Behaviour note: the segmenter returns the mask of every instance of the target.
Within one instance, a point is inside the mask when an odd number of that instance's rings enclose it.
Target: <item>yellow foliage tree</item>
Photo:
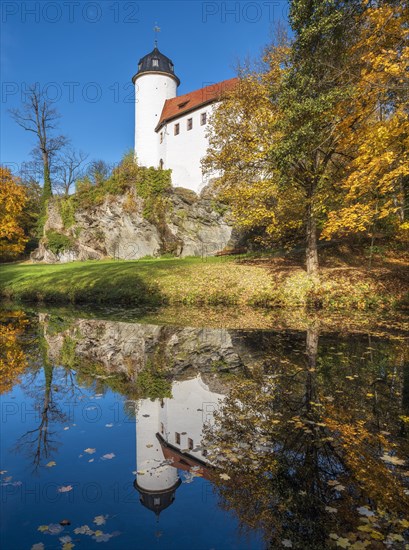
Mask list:
[[[20,224],[21,220],[22,212],[27,200],[25,189],[19,183],[18,179],[13,176],[9,169],[0,166],[0,259],[5,260],[17,257],[24,249],[25,244],[28,240],[24,233],[24,231]]]
[[[230,205],[236,225],[255,235],[255,240],[263,244],[285,237],[287,243],[302,226],[303,218],[299,205],[303,200],[301,192],[295,185],[291,192],[282,193],[279,184],[279,175],[270,161],[270,153],[273,141],[273,129],[279,112],[270,97],[272,87],[278,87],[283,78],[290,49],[285,37],[281,35],[279,44],[267,49],[264,54],[263,65],[254,69],[246,67],[240,69],[239,80],[235,89],[226,94],[223,101],[210,121],[208,134],[209,148],[202,164],[205,171],[210,176],[214,175],[216,187],[220,193],[220,198]]]
[[[349,159],[341,185],[344,196],[344,204],[340,209],[330,212],[322,236],[328,239],[334,235],[364,232],[374,235],[383,221],[389,219],[396,225],[405,221],[405,188],[408,184],[409,170],[409,120],[408,113],[409,65],[408,25],[409,13],[404,2],[400,4],[389,4],[381,3],[364,11],[359,40],[350,49],[351,63],[356,81],[352,97],[339,105],[340,129],[340,145]]]

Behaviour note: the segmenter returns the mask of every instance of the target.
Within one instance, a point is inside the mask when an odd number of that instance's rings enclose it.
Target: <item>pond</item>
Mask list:
[[[343,329],[312,322],[305,328],[235,327],[221,322],[185,324],[183,314],[165,322],[166,316],[138,313],[126,316],[113,310],[101,312],[23,309],[4,310],[0,323],[1,413],[1,550],[73,548],[209,550],[283,548],[405,548],[409,541],[409,388],[408,334],[401,330],[358,329],[345,323]]]

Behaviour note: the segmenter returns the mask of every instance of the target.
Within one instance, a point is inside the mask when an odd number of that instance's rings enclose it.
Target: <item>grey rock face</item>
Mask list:
[[[199,197],[183,189],[173,189],[169,196],[169,206],[165,216],[165,224],[158,227],[146,219],[143,214],[144,201],[131,190],[120,196],[107,196],[102,204],[75,211],[75,224],[65,229],[57,201],[50,201],[48,208],[48,216],[44,231],[54,231],[70,237],[73,244],[71,250],[66,250],[55,254],[48,249],[46,238],[42,239],[39,248],[31,254],[32,260],[50,263],[109,258],[124,259],[138,259],[148,256],[156,257],[166,252],[171,252],[177,257],[194,256],[208,256],[228,246],[235,246],[235,237],[232,233],[232,227],[226,216],[214,209],[214,202],[209,193],[204,193]]]

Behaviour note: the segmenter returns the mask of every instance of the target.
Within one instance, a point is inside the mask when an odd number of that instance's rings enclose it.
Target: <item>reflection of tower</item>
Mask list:
[[[158,514],[169,506],[175,499],[175,493],[181,482],[178,473],[178,468],[190,472],[192,468],[199,469],[202,477],[211,478],[206,463],[206,451],[201,444],[203,425],[212,421],[213,414],[224,396],[210,391],[198,375],[195,379],[172,383],[172,398],[153,401],[145,399],[138,402],[136,419],[137,475],[134,485],[140,494],[140,500],[143,505]]]
[[[160,424],[161,408],[161,402],[144,399],[139,402],[136,418],[137,476],[134,485],[140,495],[140,500],[143,505],[157,514],[168,507],[175,499],[175,491],[181,482],[177,470],[167,463],[163,455],[160,443],[155,435]]]

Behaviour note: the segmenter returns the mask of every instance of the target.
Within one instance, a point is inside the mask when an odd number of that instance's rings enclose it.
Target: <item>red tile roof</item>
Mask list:
[[[189,112],[197,109],[207,104],[220,100],[224,94],[234,89],[238,82],[239,78],[234,78],[227,80],[207,86],[195,91],[170,99],[166,100],[161,115],[160,120],[155,130],[158,131],[162,125],[169,121]]]

